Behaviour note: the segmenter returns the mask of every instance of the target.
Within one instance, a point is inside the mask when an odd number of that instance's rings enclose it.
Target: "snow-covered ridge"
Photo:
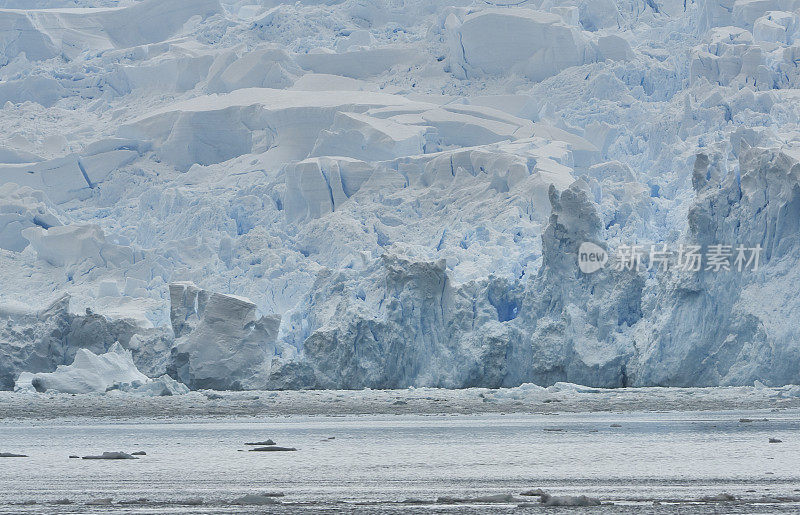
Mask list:
[[[117,343],[148,378],[169,375],[194,389],[470,387],[571,382],[597,386],[781,385],[800,382],[796,295],[800,191],[800,3],[796,0],[532,1],[511,8],[453,0],[399,4],[387,0],[285,3],[250,0],[40,0],[31,6],[0,0],[0,246],[0,387],[10,390],[21,373],[50,374],[87,352],[102,357]],[[727,274],[605,270],[585,276],[576,265],[577,247],[586,240],[612,251],[623,244],[759,244],[765,250],[759,271]]]

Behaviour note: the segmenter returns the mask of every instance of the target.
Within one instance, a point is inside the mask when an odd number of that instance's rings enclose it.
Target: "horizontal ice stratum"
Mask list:
[[[83,392],[119,389],[180,393],[182,383],[191,389],[492,387],[569,382],[599,387],[800,384],[800,0],[529,0],[524,2],[432,0],[0,0],[0,379],[1,389]],[[741,271],[607,266],[589,275],[578,267],[578,246],[591,241],[612,255],[624,246],[761,246],[759,267]]]

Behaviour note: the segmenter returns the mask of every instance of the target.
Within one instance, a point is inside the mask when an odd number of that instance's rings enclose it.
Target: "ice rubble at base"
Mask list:
[[[117,342],[105,353],[97,355],[86,349],[78,349],[71,365],[61,365],[52,373],[38,373],[22,372],[16,382],[14,391],[25,392],[53,392],[75,394],[98,392],[102,393],[111,390],[118,390],[140,395],[155,396],[183,394],[189,391],[187,387],[165,375],[155,379],[148,378],[136,368],[130,351],[125,349]]]
[[[641,3],[609,0],[538,0],[502,8],[452,0],[398,5],[392,1],[267,4],[247,0],[41,1],[27,14],[12,0],[1,0],[0,118],[9,127],[0,139],[0,387],[10,390],[22,372],[44,377],[82,357],[126,349],[135,367],[148,377],[170,376],[195,389],[517,386],[567,381],[595,386],[784,384],[800,382],[800,334],[796,325],[800,215],[798,59],[800,55],[800,3],[796,0],[667,0]],[[574,262],[578,244],[588,239],[610,249],[629,243],[761,244],[765,251],[760,271],[748,274],[605,271],[583,276]]]

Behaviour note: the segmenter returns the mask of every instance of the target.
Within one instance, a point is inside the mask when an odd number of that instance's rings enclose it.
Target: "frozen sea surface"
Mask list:
[[[554,495],[587,495],[612,504],[580,509],[596,513],[736,513],[797,512],[800,508],[800,431],[800,409],[681,412],[612,412],[535,414],[283,416],[217,419],[204,421],[189,418],[109,420],[88,419],[6,420],[0,423],[2,451],[27,454],[29,458],[6,458],[0,464],[0,513],[94,513],[114,511],[129,513],[171,512],[175,513],[244,512],[292,513],[297,511],[379,513],[562,512],[566,509],[539,506],[537,497],[521,497],[523,491],[539,488]],[[138,460],[92,461],[68,458],[116,450],[148,452]],[[278,444],[298,448],[297,452],[245,452],[245,443],[269,438]],[[242,496],[267,492],[284,494],[275,505],[245,506],[235,504]],[[507,502],[447,501],[442,497],[472,499],[499,494],[512,494]],[[722,494],[732,495],[736,501],[702,500]],[[87,504],[110,497],[112,504]],[[779,438],[783,443],[770,445],[768,438]],[[67,498],[72,504],[56,503]]]

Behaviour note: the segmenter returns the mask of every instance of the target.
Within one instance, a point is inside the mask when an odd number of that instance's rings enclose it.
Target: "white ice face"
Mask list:
[[[11,389],[21,373],[50,373],[72,362],[82,349],[102,356],[118,341],[146,377],[169,375],[193,388],[499,386],[566,381],[596,386],[785,384],[800,382],[800,328],[797,324],[800,240],[800,0],[712,1],[532,0],[510,8],[475,4],[472,0],[299,2],[240,0],[0,0],[0,357],[0,388]],[[730,249],[730,267],[660,268],[651,249]],[[736,267],[737,247],[761,249],[757,266]],[[595,245],[590,274],[580,266],[581,244]],[[642,256],[620,267],[621,250],[642,247]]]
[[[106,354],[97,355],[86,349],[78,349],[72,365],[61,365],[54,372],[33,374],[24,371],[20,376],[15,386],[16,391],[49,391],[74,394],[80,393],[103,392],[117,384],[143,385],[150,380],[136,368],[130,351],[124,349],[119,343],[115,343]]]

